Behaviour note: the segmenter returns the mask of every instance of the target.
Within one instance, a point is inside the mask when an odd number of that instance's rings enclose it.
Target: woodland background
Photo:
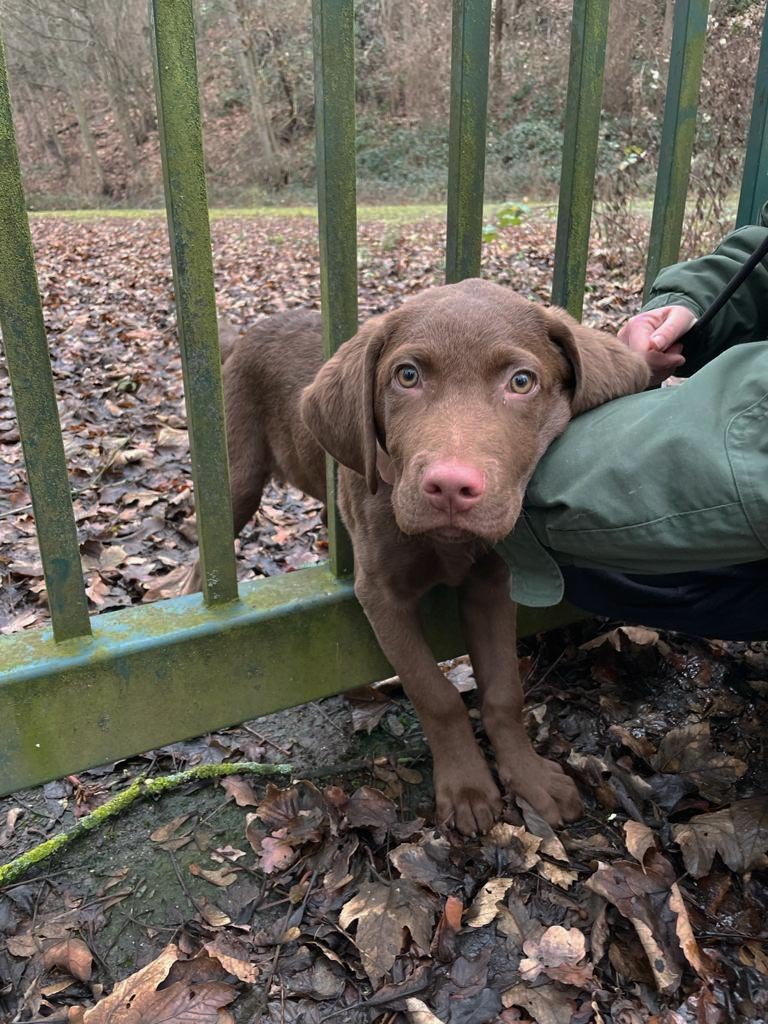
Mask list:
[[[163,205],[146,0],[0,0],[0,22],[7,47],[28,201],[32,209]],[[308,0],[201,0],[197,5],[198,48],[211,205],[248,207],[314,201],[314,168],[311,6]],[[356,9],[359,196],[367,202],[443,201],[446,183],[451,4],[443,0],[360,0]],[[558,189],[571,14],[571,0],[496,0],[493,13],[486,193],[487,201],[553,198]],[[650,197],[657,162],[674,0],[620,0],[612,5],[601,133],[598,216],[620,217],[630,198]],[[739,186],[764,4],[758,0],[713,0],[692,182],[696,224],[724,227],[728,220],[727,199]]]

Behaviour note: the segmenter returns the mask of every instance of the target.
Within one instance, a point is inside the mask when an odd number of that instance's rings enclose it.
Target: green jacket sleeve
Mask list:
[[[762,224],[743,227],[730,233],[712,254],[668,267],[660,273],[653,285],[650,298],[643,308],[651,309],[669,305],[684,305],[699,317],[765,237],[768,230],[768,202],[761,211]],[[689,376],[718,355],[732,346],[744,342],[768,339],[768,257],[752,273],[713,320],[702,337],[695,342],[695,351],[684,345],[685,365],[678,371],[678,375]]]

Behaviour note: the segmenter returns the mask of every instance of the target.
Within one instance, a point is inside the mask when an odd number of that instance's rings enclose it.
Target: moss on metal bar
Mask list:
[[[319,237],[324,346],[326,358],[356,332],[358,320],[356,218],[356,152],[354,53],[354,14],[352,0],[313,0],[313,19],[316,143]],[[342,577],[353,572],[353,561],[351,543],[339,516],[336,500],[337,469],[327,456],[328,523],[330,564],[336,575]]]
[[[293,769],[290,764],[266,764],[251,762],[204,764],[171,775],[152,778],[140,777],[124,790],[89,814],[78,820],[72,828],[54,836],[6,864],[0,864],[0,888],[18,880],[31,868],[47,859],[77,839],[97,829],[106,821],[117,816],[140,799],[161,796],[191,782],[216,779],[238,774],[265,777],[290,775]]]
[[[189,430],[204,600],[211,605],[232,600],[237,596],[232,517],[215,300],[198,85],[192,0],[151,0],[155,84],[166,200]]]
[[[3,46],[0,39],[0,321],[30,489],[54,631],[57,641],[88,634],[90,629],[75,522],[35,266],[18,161]]]
[[[0,795],[100,764],[338,692],[393,674],[381,652],[348,581],[339,581],[325,565],[243,586],[242,601],[206,608],[199,594],[117,611],[94,618],[94,637],[54,644],[49,630],[23,632],[0,640]],[[447,658],[464,652],[454,591],[436,589],[424,604],[426,632],[437,657]],[[544,612],[521,608],[520,635],[558,626],[579,617],[574,609],[564,605]]]
[[[754,94],[736,223],[737,227],[758,223],[761,206],[768,200],[768,5],[763,25],[760,54],[756,73]]]
[[[709,0],[676,0],[664,115],[644,289],[646,295],[661,269],[677,261],[681,238],[691,161],[695,137],[698,100],[704,57]]]
[[[603,83],[609,7],[609,0],[575,0],[572,19],[570,60],[555,250],[552,302],[565,308],[577,319],[581,318],[587,264]]]
[[[450,283],[479,275],[481,257],[488,81],[491,0],[454,0],[453,6],[447,228],[446,259],[446,282]]]

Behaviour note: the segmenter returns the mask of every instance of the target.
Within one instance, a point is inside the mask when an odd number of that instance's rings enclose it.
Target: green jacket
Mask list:
[[[520,603],[537,606],[556,604],[564,591],[559,565],[568,564],[644,574],[715,568],[768,558],[768,339],[768,259],[754,271],[714,320],[694,351],[684,347],[686,362],[680,373],[691,377],[680,385],[618,399],[578,417],[546,453],[528,486],[524,511],[514,531],[497,546],[512,570],[512,597]],[[664,269],[655,282],[646,309],[680,303],[700,315],[765,236],[768,226],[768,203],[762,210],[762,225],[745,227],[730,233],[713,254]]]

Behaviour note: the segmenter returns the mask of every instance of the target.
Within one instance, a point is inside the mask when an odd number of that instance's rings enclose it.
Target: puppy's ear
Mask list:
[[[650,372],[644,360],[616,338],[606,333],[583,326],[562,309],[552,308],[547,311],[550,335],[561,348],[573,367],[575,382],[572,403],[572,412],[574,416],[621,396],[643,391],[649,384]]]
[[[375,418],[375,383],[378,358],[393,329],[392,313],[371,319],[324,364],[313,381],[302,393],[300,413],[305,424],[323,448],[340,463],[365,477],[370,493],[376,493],[378,482],[377,466],[377,436]]]

